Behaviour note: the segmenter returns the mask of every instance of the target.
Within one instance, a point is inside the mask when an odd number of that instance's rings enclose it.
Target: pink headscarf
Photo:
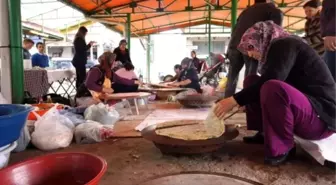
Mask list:
[[[287,32],[280,26],[276,24],[272,21],[266,21],[264,22],[259,22],[254,25],[246,31],[242,37],[239,45],[238,46],[238,50],[244,54],[245,55],[247,55],[247,52],[253,50],[261,53],[261,62],[263,65],[266,61],[267,54],[272,41],[275,39],[280,38],[289,37],[291,34]]]
[[[137,79],[137,77],[134,71],[133,70],[129,71],[127,71],[124,67],[122,68],[121,68],[115,72],[117,76],[118,75],[120,77],[131,80],[133,79]]]

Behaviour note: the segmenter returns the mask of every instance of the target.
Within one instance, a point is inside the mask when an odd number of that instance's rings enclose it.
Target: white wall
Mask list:
[[[154,60],[152,64],[151,65],[151,81],[156,82],[160,81],[159,80],[159,73],[161,73],[165,75],[168,74],[174,74],[174,72],[173,68],[175,64],[179,64],[182,60],[185,57],[189,57],[190,50],[187,47],[187,40],[185,36],[183,35],[179,35],[175,34],[171,35],[165,34],[157,34],[159,35],[154,35],[153,34],[152,39],[154,50]]]
[[[147,72],[147,62],[146,51],[141,44],[140,39],[138,38],[131,38],[131,48],[130,53],[132,62],[135,67],[135,71],[137,74],[138,75],[143,74],[141,75],[146,76]]]

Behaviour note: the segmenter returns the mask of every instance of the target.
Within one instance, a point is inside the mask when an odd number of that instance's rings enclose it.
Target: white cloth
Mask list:
[[[314,158],[322,165],[324,165],[325,160],[331,161],[336,163],[336,134],[333,134],[327,138],[320,140],[306,140],[296,136],[295,137],[296,142],[307,152]]]
[[[75,77],[76,73],[74,69],[49,69],[47,70],[48,78],[48,82],[51,83],[66,78],[70,79]]]
[[[138,125],[134,130],[141,131],[148,126],[157,124],[169,121],[182,120],[205,120],[208,114],[209,110],[208,108],[206,109],[180,109],[160,110],[156,110],[146,117],[146,119]]]

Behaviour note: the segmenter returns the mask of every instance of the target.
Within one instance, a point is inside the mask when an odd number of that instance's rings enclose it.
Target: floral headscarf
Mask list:
[[[239,45],[238,46],[238,50],[247,56],[247,52],[253,50],[261,53],[261,59],[260,61],[263,65],[266,61],[267,54],[272,41],[275,39],[280,38],[289,37],[291,34],[287,32],[280,26],[276,24],[272,21],[267,21],[263,22],[259,22],[254,25],[246,31],[242,37]]]
[[[100,56],[99,56],[98,60],[100,64],[101,68],[103,68],[104,71],[105,69],[106,76],[109,78],[111,78],[112,75],[111,68],[115,60],[116,56],[114,53],[110,52],[105,52]]]

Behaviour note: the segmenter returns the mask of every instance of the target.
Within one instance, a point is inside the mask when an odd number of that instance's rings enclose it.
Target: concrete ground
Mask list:
[[[227,144],[224,148],[214,153],[194,156],[182,156],[178,157],[172,156],[163,156],[160,152],[152,143],[141,138],[125,139],[117,139],[111,140],[101,143],[86,145],[80,145],[74,144],[65,149],[56,151],[67,152],[88,152],[99,155],[106,159],[108,165],[108,169],[100,184],[103,185],[127,185],[138,184],[150,178],[167,174],[192,171],[213,172],[217,172],[230,174],[245,178],[267,185],[321,185],[336,184],[335,175],[335,171],[321,166],[306,154],[299,150],[297,155],[297,159],[279,167],[271,167],[263,165],[263,146],[253,145],[247,145],[242,143],[242,136],[248,134],[244,129],[240,129],[240,136]],[[12,154],[10,163],[12,164],[33,157],[45,154],[46,152],[35,150],[30,150],[20,153]],[[213,183],[209,182],[209,185]]]

